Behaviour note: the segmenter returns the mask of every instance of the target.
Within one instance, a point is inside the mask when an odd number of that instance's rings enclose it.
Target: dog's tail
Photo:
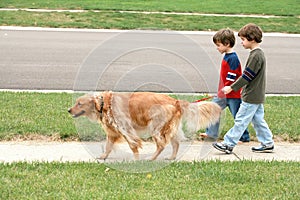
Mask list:
[[[183,111],[183,123],[185,124],[186,128],[189,133],[193,133],[201,129],[206,128],[213,124],[217,123],[219,121],[222,109],[219,105],[213,102],[204,101],[198,102],[190,103],[186,101],[181,101],[181,107]]]

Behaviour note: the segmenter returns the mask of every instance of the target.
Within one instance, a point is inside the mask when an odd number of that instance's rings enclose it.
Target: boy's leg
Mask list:
[[[242,102],[240,105],[240,107],[236,115],[235,120],[234,126],[225,134],[223,143],[231,147],[234,147],[238,142],[243,133],[246,129],[251,121],[258,107],[258,105],[256,104],[250,104],[242,101]]]
[[[217,139],[219,135],[219,131],[220,121],[218,122],[217,123],[212,125],[206,129],[206,132],[207,136],[208,136],[212,138]],[[226,99],[222,98],[214,97],[212,101],[213,102],[217,103],[222,109],[223,111],[226,107]]]
[[[250,135],[247,127],[246,129],[239,140],[239,141],[244,142],[250,142]]]
[[[232,115],[235,120],[236,113],[238,112],[241,102],[242,102],[241,99],[233,98],[228,98],[227,100],[227,104]],[[250,140],[250,136],[248,130],[248,128],[246,128],[246,129],[243,133],[240,139],[239,140],[243,142],[249,142]]]
[[[274,145],[273,136],[271,131],[268,126],[268,125],[264,119],[264,109],[263,104],[259,104],[259,106],[252,120],[253,125],[256,132],[256,133],[259,143],[260,141],[263,146],[272,146]]]
[[[219,128],[220,122],[218,122],[212,125],[206,129],[206,133],[205,134],[209,137],[215,139],[217,139],[219,134]]]

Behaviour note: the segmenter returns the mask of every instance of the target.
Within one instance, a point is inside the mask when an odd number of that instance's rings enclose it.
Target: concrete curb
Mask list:
[[[5,31],[33,31],[64,32],[78,32],[99,33],[114,33],[135,32],[150,32],[152,33],[156,32],[168,34],[177,33],[175,34],[194,35],[209,35],[211,36],[215,34],[215,31],[176,31],[156,30],[129,30],[109,29],[92,29],[72,28],[57,28],[37,27],[31,27],[11,26],[0,26],[0,30]],[[271,33],[264,33],[264,36],[271,37],[282,37],[299,38],[300,34],[292,34],[273,32],[269,32]]]
[[[96,158],[102,153],[106,142],[54,142],[32,141],[24,141],[22,142],[0,142],[0,162],[6,163],[19,162],[96,162]],[[251,147],[259,144],[256,142],[245,143],[235,146],[233,154],[228,155],[217,150],[212,147],[211,142],[198,142],[182,142],[177,157],[177,161],[198,161],[219,160],[224,161],[255,160],[270,161],[274,160],[283,161],[300,161],[300,144],[296,143],[275,143],[275,149],[273,153],[255,153],[251,151]],[[111,153],[106,161],[100,161],[102,162],[133,161],[133,155],[126,142],[117,145],[116,149]],[[140,160],[149,160],[155,149],[155,145],[146,141],[143,145],[143,149],[140,150]],[[169,144],[159,157],[158,160],[165,160],[171,153],[171,147]]]

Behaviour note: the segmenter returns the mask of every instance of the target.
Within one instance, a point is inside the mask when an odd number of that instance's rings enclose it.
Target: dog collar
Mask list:
[[[103,111],[104,103],[103,96],[101,96],[100,99],[101,100],[99,114],[100,112],[100,119],[102,122],[103,115]]]

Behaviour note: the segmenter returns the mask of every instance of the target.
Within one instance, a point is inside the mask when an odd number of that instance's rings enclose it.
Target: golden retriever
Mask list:
[[[102,125],[107,137],[105,152],[100,157],[100,159],[106,159],[112,150],[114,144],[122,139],[126,140],[133,153],[136,160],[140,159],[138,149],[142,147],[142,142],[140,135],[146,132],[150,134],[156,144],[156,151],[150,160],[155,160],[164,149],[171,141],[173,151],[170,159],[175,159],[179,148],[179,139],[183,137],[182,127],[184,122],[188,132],[196,132],[201,128],[205,128],[212,124],[216,123],[219,119],[221,113],[221,109],[216,103],[210,102],[202,102],[192,103],[182,100],[177,100],[165,94],[146,92],[122,93],[108,91],[91,94],[87,94],[78,98],[74,106],[67,111],[74,117],[85,116],[93,121],[97,121]]]

